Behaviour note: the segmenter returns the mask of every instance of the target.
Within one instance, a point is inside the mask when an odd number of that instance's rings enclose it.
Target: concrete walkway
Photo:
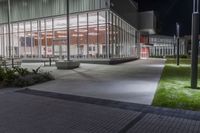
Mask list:
[[[81,64],[81,68],[73,70],[57,70],[53,66],[52,68],[48,67],[42,68],[46,71],[51,71],[56,78],[56,80],[42,84],[30,87],[29,88],[33,90],[37,90],[51,92],[81,96],[112,100],[117,101],[129,102],[134,103],[144,104],[151,105],[164,65],[164,60],[158,59],[149,59],[147,60],[140,60],[118,65],[111,66],[107,65]],[[29,66],[26,64],[24,64],[24,67],[34,67],[33,65]]]

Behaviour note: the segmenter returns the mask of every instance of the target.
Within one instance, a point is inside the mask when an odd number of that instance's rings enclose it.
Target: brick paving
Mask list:
[[[9,99],[7,103],[10,104],[15,104],[13,113],[10,117],[9,111],[5,112],[9,117],[5,117],[4,115],[0,115],[0,120],[1,121],[3,120],[17,123],[12,123],[16,126],[12,127],[6,122],[0,122],[0,132],[3,133],[22,133],[27,131],[30,133],[98,133],[200,133],[200,112],[189,111],[183,110],[177,110],[162,108],[155,107],[144,105],[129,103],[107,100],[85,97],[62,94],[25,89],[15,92],[7,94],[4,94],[3,99],[8,98],[12,98],[14,95],[14,99]],[[2,101],[0,103],[0,108],[2,108]],[[19,128],[20,123],[24,127]],[[23,106],[27,108],[23,111]],[[3,112],[0,109],[0,114]],[[2,97],[1,95],[0,100],[1,101]],[[21,106],[18,102],[21,102]],[[22,117],[21,121],[19,117]],[[29,113],[26,111],[30,111]]]

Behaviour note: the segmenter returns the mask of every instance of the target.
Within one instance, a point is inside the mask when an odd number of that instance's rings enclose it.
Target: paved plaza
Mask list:
[[[34,86],[28,88],[30,89],[51,92],[81,96],[119,101],[151,105],[158,83],[163,69],[165,60],[159,59],[149,59],[147,60],[139,60],[127,63],[116,65],[107,65],[85,64],[81,64],[80,68],[73,70],[58,70],[54,67],[44,67],[43,69],[46,71],[51,71],[57,80]],[[35,68],[40,65],[32,64],[33,65],[24,64],[24,67]]]
[[[51,71],[57,80],[46,83],[26,88],[18,89],[0,89],[0,133],[200,133],[200,112],[153,107],[147,104],[151,104],[164,64],[164,60],[154,59],[149,60],[141,60],[113,66],[103,65],[95,65],[83,64],[79,69],[67,71],[60,71],[53,67],[45,67],[41,68],[46,71]],[[37,68],[39,64],[30,65],[24,63],[24,67],[28,67],[30,69]]]

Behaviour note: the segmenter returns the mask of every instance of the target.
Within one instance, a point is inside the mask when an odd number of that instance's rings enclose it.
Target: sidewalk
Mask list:
[[[82,64],[80,68],[73,70],[56,70],[56,68],[50,68],[48,67],[42,68],[48,71],[52,71],[53,74],[56,78],[56,80],[42,84],[30,87],[29,88],[33,90],[37,90],[51,92],[81,96],[97,98],[118,101],[135,103],[151,105],[164,65],[164,60],[158,59],[150,59],[148,60],[140,60],[118,65],[104,65],[86,64]]]

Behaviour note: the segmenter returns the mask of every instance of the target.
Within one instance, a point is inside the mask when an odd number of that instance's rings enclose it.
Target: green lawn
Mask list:
[[[166,107],[173,108],[183,109],[196,110],[200,111],[200,88],[199,90],[195,90],[190,88],[190,72],[191,74],[190,63],[191,61],[187,59],[183,59],[182,58],[180,67],[176,66],[176,61],[173,59],[168,59],[166,62],[165,68],[164,68],[159,85],[156,93],[154,98],[153,105],[154,106]],[[199,82],[198,86],[200,87],[200,79],[199,77]],[[199,73],[198,72],[200,78],[200,72]],[[199,69],[200,70],[200,66]]]

